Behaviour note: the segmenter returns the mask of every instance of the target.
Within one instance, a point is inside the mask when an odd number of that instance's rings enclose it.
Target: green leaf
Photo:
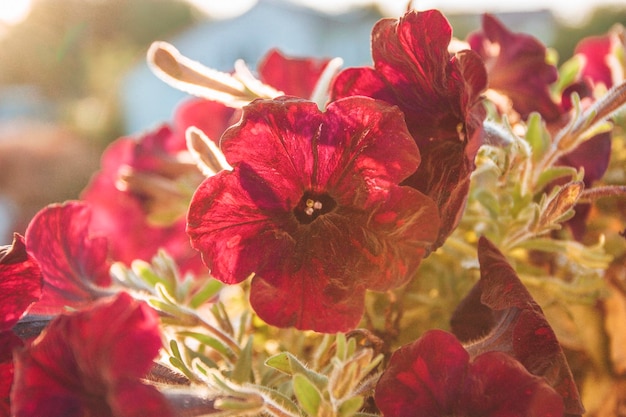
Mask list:
[[[204,286],[197,292],[193,296],[189,302],[189,306],[194,309],[196,309],[206,302],[212,297],[218,293],[223,286],[221,282],[214,279],[208,279]]]
[[[328,384],[328,379],[326,376],[309,369],[299,361],[297,357],[288,352],[282,352],[267,359],[265,363],[266,365],[279,371],[291,375],[300,374],[305,375],[321,390],[325,390]]]
[[[322,400],[322,396],[314,384],[304,375],[299,373],[294,375],[293,380],[294,393],[300,405],[309,416],[317,416]]]
[[[571,85],[575,82],[579,75],[581,67],[583,64],[581,56],[576,55],[571,58],[563,63],[559,68],[559,76],[556,83],[554,87],[558,96],[560,96],[563,91],[567,86]]]
[[[532,159],[536,162],[540,160],[550,146],[551,139],[550,135],[546,129],[540,114],[536,113],[531,113],[528,119],[527,131],[525,138],[532,150]]]
[[[575,168],[571,167],[561,166],[555,166],[546,169],[539,175],[535,189],[538,191],[542,190],[550,183],[558,179],[565,178],[569,180],[576,178],[578,172]]]
[[[230,378],[234,381],[241,384],[245,382],[251,382],[252,374],[252,367],[253,341],[253,337],[250,337],[247,342],[245,346],[241,351],[238,358],[234,368],[231,373]]]
[[[265,361],[265,365],[266,365],[279,371],[285,373],[289,375],[293,375],[294,371],[293,372],[291,361],[291,357],[290,359],[291,354],[287,352],[282,352],[269,358]]]
[[[211,348],[222,355],[226,359],[230,361],[234,360],[236,357],[235,353],[227,346],[218,339],[210,335],[196,332],[185,331],[177,333],[181,336],[190,337],[207,346]]]
[[[348,399],[341,403],[338,410],[338,417],[351,417],[362,408],[364,401],[363,397],[359,396],[355,396]]]
[[[132,262],[131,267],[132,271],[144,282],[151,288],[156,288],[158,284],[163,286],[169,294],[175,293],[175,283],[173,286],[172,282],[165,277],[154,271],[155,266],[141,260],[136,260]],[[155,261],[156,257],[152,259]]]

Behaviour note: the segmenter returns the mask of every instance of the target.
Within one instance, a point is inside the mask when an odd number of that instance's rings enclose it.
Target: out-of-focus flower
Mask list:
[[[281,91],[286,95],[295,96],[307,99],[311,99],[315,89],[323,73],[330,61],[326,59],[301,58],[291,57],[284,54],[279,50],[272,49],[263,57],[259,64],[258,69],[261,81]]]
[[[626,29],[620,25],[616,25],[607,34],[598,36],[592,36],[582,39],[577,45],[574,51],[574,55],[583,58],[583,62],[579,78],[591,80],[595,84],[602,83],[607,89],[624,81],[626,68]]]
[[[447,416],[490,417],[510,416],[563,417],[563,401],[557,392],[548,385],[544,379],[531,374],[517,361],[503,352],[491,351],[472,357],[452,334],[439,330],[430,330],[416,341],[400,348],[393,353],[388,366],[380,378],[375,391],[375,402],[385,417],[443,417]]]
[[[351,97],[331,103],[323,114],[313,102],[291,97],[284,97],[274,100],[257,100],[244,108],[241,122],[224,133],[221,143],[224,154],[234,169],[206,179],[194,196],[188,213],[188,231],[194,247],[201,251],[205,262],[215,277],[227,283],[241,282],[253,273],[250,301],[258,315],[272,325],[330,332],[352,329],[359,321],[363,311],[365,289],[383,291],[403,284],[412,277],[426,249],[436,239],[439,223],[436,207],[431,199],[411,188],[396,185],[416,170],[419,163],[419,152],[407,131],[402,114],[396,107],[365,97]]]
[[[542,377],[562,396],[566,415],[582,415],[584,411],[573,377],[557,338],[546,319],[541,308],[533,299],[503,255],[488,239],[481,237],[478,246],[478,255],[481,271],[481,279],[459,305],[454,313],[451,321],[453,333],[463,342],[472,357],[491,351],[500,351],[508,354],[521,363],[531,374]]]
[[[10,417],[10,405],[9,396],[13,381],[14,366],[13,361],[13,350],[22,346],[22,342],[11,330],[32,304],[41,297],[42,275],[38,263],[27,252],[23,237],[15,233],[12,245],[0,247],[0,417]]]
[[[59,316],[50,323],[48,327],[32,344],[15,354],[15,379],[11,397],[12,412],[15,417],[29,417],[86,416],[110,417],[169,416],[173,415],[167,402],[155,387],[144,383],[139,379],[146,375],[161,346],[158,316],[146,304],[133,300],[127,293],[121,293],[113,299],[105,299],[93,304],[89,309]]]
[[[109,146],[102,157],[102,167],[81,195],[82,199],[89,202],[93,209],[92,227],[94,231],[109,238],[111,258],[128,264],[136,259],[150,261],[161,247],[178,263],[182,272],[203,270],[198,254],[190,246],[185,233],[185,215],[191,195],[204,176],[187,152],[185,132],[189,126],[196,126],[212,139],[217,140],[233,116],[233,110],[220,104],[206,100],[192,99],[180,105],[174,116],[174,124],[170,126],[165,124],[139,137],[126,137],[118,139]]]
[[[24,238],[18,234],[14,234],[13,244],[9,246],[0,246],[0,332],[10,330],[18,321],[30,306],[40,298],[43,279],[40,268],[36,260],[27,253]]]
[[[106,237],[92,235],[91,222],[91,211],[89,205],[83,202],[71,201],[64,204],[52,204],[37,213],[26,230],[25,238],[27,251],[39,264],[43,278],[43,286],[41,299],[31,307],[30,312],[44,315],[60,313],[67,306],[74,308],[82,308],[103,295],[103,288],[110,285],[108,250],[108,243]]]
[[[558,106],[550,95],[550,85],[556,81],[558,76],[557,67],[547,62],[546,47],[534,37],[526,34],[510,32],[496,17],[490,14],[483,14],[482,30],[474,32],[467,36],[467,40],[474,51],[478,52],[485,61],[489,77],[488,85],[490,90],[494,90],[510,100],[512,107],[520,116],[523,120],[527,120],[529,114],[534,111],[539,112],[545,120],[550,122],[559,118],[561,114]]]
[[[13,351],[16,349],[23,346],[22,340],[16,336],[12,331],[0,331],[0,417],[11,417],[10,406],[10,394],[14,377]]]
[[[467,198],[470,175],[474,168],[474,158],[482,140],[482,125],[485,115],[480,96],[487,85],[487,74],[480,56],[473,51],[465,50],[452,54],[448,50],[452,37],[451,25],[437,9],[422,12],[410,11],[399,19],[381,19],[372,30],[372,51],[374,68],[349,68],[340,73],[334,81],[331,96],[333,100],[352,95],[364,95],[398,105],[405,114],[407,125],[420,150],[422,161],[419,168],[405,183],[433,198],[439,207],[442,224],[439,237],[433,249],[441,245],[458,223]]]

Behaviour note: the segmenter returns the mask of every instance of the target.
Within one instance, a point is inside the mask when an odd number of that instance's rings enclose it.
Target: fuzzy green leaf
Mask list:
[[[310,416],[317,416],[322,400],[322,396],[313,382],[312,382],[304,375],[299,373],[294,375],[293,380],[294,393],[299,403],[305,412]]]
[[[359,396],[355,396],[348,399],[341,403],[338,410],[338,417],[351,417],[362,408],[364,401],[363,397]]]

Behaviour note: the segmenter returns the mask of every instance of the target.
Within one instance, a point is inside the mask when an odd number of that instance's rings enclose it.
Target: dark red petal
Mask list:
[[[454,415],[456,406],[463,389],[463,382],[468,369],[469,354],[452,334],[439,330],[430,330],[413,343],[402,347],[393,353],[388,366],[377,383],[374,396],[376,404],[385,417],[426,417]]]
[[[407,13],[399,19],[381,19],[372,30],[372,54],[376,69],[385,79],[393,81],[395,88],[407,87],[416,81],[420,82],[417,88],[429,91],[431,96],[435,94],[434,88],[443,84],[446,73],[442,71],[449,59],[448,46],[452,37],[452,28],[447,20],[439,10],[429,10],[420,12],[412,11]],[[425,83],[430,80],[432,84]]]
[[[294,243],[288,232],[295,227],[296,221],[291,212],[291,208],[280,207],[286,202],[281,202],[273,194],[275,186],[269,187],[261,180],[257,179],[245,164],[232,172],[222,172],[205,180],[196,191],[189,207],[187,223],[187,232],[191,238],[192,246],[202,253],[203,259],[215,277],[227,283],[235,283],[246,279],[252,272],[263,273],[268,269],[276,269],[285,257],[292,256]]]
[[[287,95],[295,96],[310,99],[312,94],[321,75],[329,61],[328,59],[297,58],[284,56],[279,50],[273,49],[266,54],[261,60],[258,67],[261,81],[283,92]]]
[[[16,416],[81,416],[85,415],[106,416],[116,416],[137,415],[116,412],[122,407],[134,409],[127,394],[117,397],[121,390],[142,393],[144,389],[135,387],[143,385],[139,378],[145,376],[161,346],[158,316],[144,303],[133,300],[128,294],[122,293],[114,298],[100,301],[87,310],[61,315],[51,322],[48,327],[29,347],[18,353],[16,358],[15,383],[11,398]]]
[[[386,194],[385,199],[372,213],[368,225],[370,231],[363,240],[355,242],[365,255],[366,262],[363,262],[361,268],[355,269],[353,280],[363,279],[366,283],[367,288],[376,291],[384,291],[404,284],[414,277],[418,267],[427,250],[437,238],[440,224],[436,205],[430,198],[409,187],[394,187]]]
[[[90,233],[91,209],[86,203],[74,201],[63,204],[52,204],[42,210],[31,220],[25,235],[27,250],[39,263],[44,279],[42,299],[34,306],[32,311],[42,315],[61,311],[64,306],[81,307],[98,298],[98,287],[110,285],[109,268],[110,264],[107,260],[107,239],[103,237],[93,237]]]
[[[481,279],[472,290],[465,301],[461,303],[453,315],[451,322],[454,333],[468,341],[483,338],[478,342],[467,346],[473,357],[483,352],[496,350],[505,352],[523,364],[528,371],[535,375],[545,377],[550,385],[562,396],[567,414],[581,415],[584,411],[574,380],[560,345],[541,309],[533,299],[503,255],[494,245],[482,236],[478,246],[478,255],[481,268]],[[472,322],[479,318],[494,326],[476,328]],[[480,331],[480,334],[472,334],[472,330]],[[489,331],[485,337],[484,331]]]
[[[275,100],[258,100],[243,108],[243,114],[241,122],[226,131],[221,140],[221,147],[229,163],[234,167],[244,162],[258,179],[272,189],[277,201],[284,202],[286,208],[295,207],[304,190],[311,189],[314,164],[312,145],[316,139],[322,120],[322,113],[313,102],[286,96]]]
[[[510,356],[502,352],[492,351],[480,355],[471,362],[465,389],[461,402],[467,415],[498,416],[525,416],[562,417],[564,410],[563,401],[560,395],[548,385],[544,379],[531,374],[517,361]]]
[[[22,342],[12,331],[0,332],[0,417],[10,417],[10,393],[13,383],[14,370],[13,357],[14,350],[22,346]]]
[[[371,193],[377,189],[386,189],[393,184],[397,184],[416,171],[420,161],[419,151],[407,129],[402,112],[396,107],[383,102],[364,97],[349,97],[328,104],[318,139],[314,145],[318,163],[314,179],[314,186],[327,189],[331,194],[336,195],[339,204],[348,202],[357,205],[364,204],[355,196],[361,194],[367,189]]]
[[[340,72],[333,81],[331,88],[331,99],[332,101],[351,96],[365,96],[375,98],[392,103],[396,102],[393,93],[380,75],[374,68],[348,68]]]
[[[11,246],[0,247],[0,332],[11,329],[18,321],[30,306],[40,298],[43,279],[41,271],[37,261],[27,253],[23,237],[18,234],[14,234],[14,239]]]
[[[314,259],[297,270],[292,271],[285,268],[282,275],[272,273],[272,284],[259,277],[252,279],[250,302],[256,313],[269,324],[280,327],[295,327],[299,329],[330,333],[347,331],[355,328],[361,319],[364,308],[364,288],[353,283],[344,283],[329,276],[324,270],[326,266],[319,259]]]
[[[557,67],[546,62],[546,47],[534,37],[524,34],[511,33],[494,15],[483,14],[482,31],[468,35],[468,41],[473,49],[485,59],[489,76],[489,88],[499,91],[511,99],[515,109],[525,120],[532,111],[538,111],[546,121],[553,121],[560,117],[560,111],[550,94],[550,85],[556,81],[558,76]],[[497,56],[493,54],[492,50],[498,50]],[[495,49],[491,44],[497,45]]]

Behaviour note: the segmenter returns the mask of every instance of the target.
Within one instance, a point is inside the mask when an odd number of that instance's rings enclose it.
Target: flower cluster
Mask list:
[[[0,416],[298,416],[611,416],[626,399],[626,351],[622,342],[626,320],[624,224],[624,118],[619,112],[626,100],[626,31],[618,25],[608,35],[581,40],[573,58],[557,68],[546,47],[530,35],[512,33],[493,15],[484,15],[482,27],[462,42],[452,37],[452,29],[442,12],[409,10],[402,17],[381,19],[372,29],[372,66],[342,69],[340,59],[288,57],[273,49],[253,71],[238,61],[230,73],[217,72],[183,56],[171,45],[155,41],[147,56],[154,73],[172,86],[195,95],[176,109],[172,120],[138,137],[119,138],[103,153],[102,166],[78,199],[44,207],[32,220],[25,233],[0,251]]]

